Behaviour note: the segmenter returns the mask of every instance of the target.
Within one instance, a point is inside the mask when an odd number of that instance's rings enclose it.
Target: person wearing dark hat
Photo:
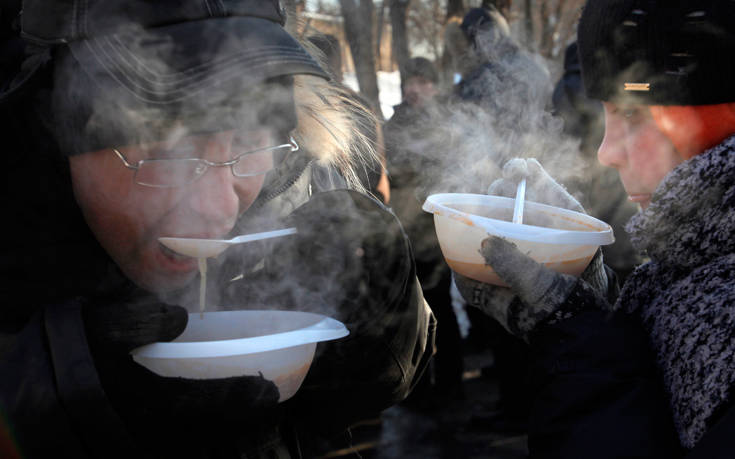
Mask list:
[[[312,457],[319,454],[320,438],[348,438],[343,431],[353,421],[404,399],[427,365],[432,352],[434,319],[427,307],[415,276],[411,248],[395,216],[362,190],[355,172],[370,153],[353,124],[369,115],[343,103],[343,95],[307,51],[283,28],[285,11],[277,0],[157,3],[130,1],[27,1],[3,4],[0,109],[6,151],[4,208],[0,340],[0,457],[102,457],[211,458]],[[199,310],[198,261],[161,245],[159,237],[222,238],[294,226],[296,235],[240,245],[206,261],[206,310],[277,309],[314,311],[341,320],[351,333],[344,339],[319,345],[305,380],[293,398],[279,392],[279,383],[260,373],[207,380],[160,376],[133,361],[129,352],[142,345],[175,339],[187,325],[188,313]]]
[[[414,393],[407,399],[407,404],[418,408],[439,409],[456,397],[462,395],[462,382],[463,362],[461,352],[461,338],[456,316],[452,306],[450,293],[451,273],[443,259],[433,225],[432,216],[420,209],[425,197],[426,184],[433,179],[431,175],[438,165],[435,160],[425,154],[427,149],[437,148],[432,143],[430,132],[438,121],[437,110],[441,110],[444,100],[438,93],[438,74],[432,62],[422,57],[414,57],[408,62],[402,84],[403,102],[395,108],[394,114],[385,126],[386,153],[392,189],[391,207],[405,228],[414,250],[418,276],[426,299],[440,323],[437,333],[437,351],[432,364]]]
[[[537,61],[537,58],[523,50],[519,44],[511,37],[509,25],[504,17],[493,6],[486,8],[471,8],[464,17],[460,27],[468,44],[468,51],[464,57],[463,72],[460,82],[455,86],[454,91],[458,99],[476,103],[498,118],[502,117],[512,123],[521,112],[530,109],[543,109],[547,103],[552,87],[549,73],[545,66]]]
[[[541,126],[536,125],[548,102],[552,87],[549,73],[545,66],[538,61],[538,57],[524,50],[518,42],[511,36],[510,27],[505,17],[494,6],[471,8],[465,15],[460,26],[468,47],[461,80],[454,88],[455,102],[468,103],[478,107],[487,115],[487,129],[497,133],[492,150],[525,132],[541,132]],[[526,430],[530,401],[527,395],[527,366],[529,359],[527,345],[475,309],[469,307],[468,314],[472,322],[470,336],[473,341],[479,335],[492,349],[494,358],[493,371],[497,374],[500,399],[496,410],[476,419],[478,423],[488,430],[523,434]],[[507,153],[500,153],[493,160],[500,164],[508,158]],[[518,145],[510,147],[514,155],[518,154]]]
[[[422,57],[415,57],[410,60],[407,66],[405,74],[405,81],[402,81],[402,86],[403,98],[405,102],[414,107],[420,107],[431,100],[438,95],[438,75],[433,63],[427,59]]]
[[[648,255],[651,261],[635,269],[619,292],[609,269],[604,269],[599,252],[579,278],[553,272],[520,253],[513,245],[500,238],[487,238],[480,249],[487,262],[511,288],[505,290],[463,278],[461,290],[470,303],[482,308],[517,335],[527,340],[532,348],[533,404],[528,445],[534,457],[658,457],[717,458],[732,457],[735,408],[732,396],[735,383],[735,248],[732,241],[735,203],[735,66],[729,58],[735,51],[735,3],[727,1],[681,2],[588,0],[578,27],[579,54],[586,95],[604,102],[606,134],[597,154],[601,164],[616,168],[630,200],[639,204],[641,209],[626,226],[635,247]],[[504,168],[504,178],[494,184],[495,191],[507,195],[521,177],[527,177],[530,192],[554,205],[583,210],[534,160],[514,160]]]

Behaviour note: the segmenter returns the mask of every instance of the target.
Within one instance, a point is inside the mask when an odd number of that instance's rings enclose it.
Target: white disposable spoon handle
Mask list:
[[[289,235],[297,233],[297,229],[294,227],[289,228],[271,231],[257,233],[239,236],[232,239],[227,242],[231,243],[243,243],[257,240],[277,237]]]
[[[518,183],[515,199],[514,209],[513,216],[513,223],[522,224],[526,187],[526,179],[524,178]]]

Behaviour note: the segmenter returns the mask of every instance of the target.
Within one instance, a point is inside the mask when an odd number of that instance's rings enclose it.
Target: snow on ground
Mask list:
[[[393,114],[393,106],[398,105],[401,101],[400,76],[398,71],[392,72],[381,72],[377,73],[378,80],[379,96],[381,108],[384,118],[387,120],[391,118]],[[359,86],[357,82],[356,75],[352,73],[345,73],[343,77],[343,83],[355,91],[359,91]]]

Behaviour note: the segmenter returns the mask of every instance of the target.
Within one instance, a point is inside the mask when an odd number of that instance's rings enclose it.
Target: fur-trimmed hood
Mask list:
[[[316,159],[320,165],[337,169],[351,187],[363,191],[356,172],[361,167],[377,160],[377,155],[373,139],[367,138],[363,133],[370,129],[363,129],[362,123],[377,123],[375,116],[359,101],[345,89],[333,83],[311,76],[302,75],[294,77],[294,94],[298,124],[294,137],[307,153]]]

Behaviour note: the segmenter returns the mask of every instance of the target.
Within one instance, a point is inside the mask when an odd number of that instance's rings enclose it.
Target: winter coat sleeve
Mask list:
[[[17,336],[13,344],[0,360],[0,414],[4,415],[5,427],[0,422],[0,429],[6,428],[7,432],[0,432],[0,456],[33,458],[42,457],[132,457],[135,453],[122,423],[110,406],[101,387],[86,341],[79,305],[74,302],[48,306],[36,315]],[[3,436],[10,440],[3,443]]]
[[[659,457],[674,458],[682,456],[662,387],[643,329],[629,316],[621,312],[586,311],[574,317],[538,331],[531,339],[532,363],[530,378],[534,400],[529,425],[529,448],[532,458],[646,458]]]
[[[322,194],[321,203],[307,209],[321,233],[329,232],[329,241],[320,241],[321,236],[315,235],[304,245],[293,250],[302,252],[300,259],[318,265],[304,266],[295,261],[297,271],[319,272],[302,289],[302,300],[312,296],[337,307],[330,314],[345,323],[350,333],[349,337],[319,345],[315,359],[301,388],[290,404],[311,428],[339,429],[356,420],[371,416],[406,397],[425,369],[433,351],[435,320],[423,297],[421,288],[416,278],[412,252],[407,238],[395,216],[375,200],[354,192],[341,190]],[[323,254],[325,249],[341,245],[346,249],[338,254]]]

